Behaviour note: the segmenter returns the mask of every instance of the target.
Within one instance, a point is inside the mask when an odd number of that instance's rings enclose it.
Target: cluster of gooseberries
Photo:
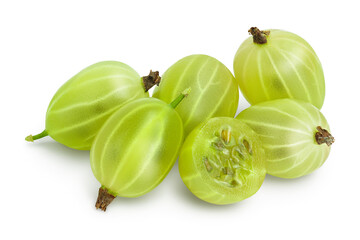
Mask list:
[[[152,190],[165,178],[179,156],[179,170],[182,180],[192,193],[202,200],[215,204],[228,204],[238,202],[256,193],[261,186],[267,174],[283,178],[297,178],[308,174],[319,168],[327,158],[334,139],[329,131],[329,125],[320,111],[325,97],[325,85],[323,71],[319,59],[309,44],[296,34],[280,30],[261,31],[255,26],[248,31],[252,36],[243,42],[236,53],[234,61],[234,77],[228,68],[216,59],[206,55],[190,55],[176,62],[160,77],[158,72],[151,71],[148,76],[142,77],[131,67],[121,62],[111,61],[97,63],[86,68],[65,83],[56,93],[50,103],[46,115],[46,129],[38,135],[25,137],[28,142],[48,136],[71,148],[90,151],[91,169],[101,185],[95,207],[105,211],[107,207],[116,196],[127,197],[138,197]],[[234,118],[238,105],[239,87],[245,98],[252,105]],[[158,86],[150,98],[148,91],[154,84]]]

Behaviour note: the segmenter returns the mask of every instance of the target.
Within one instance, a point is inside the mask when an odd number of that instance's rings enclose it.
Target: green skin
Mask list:
[[[149,95],[144,89],[141,78],[137,72],[124,63],[111,61],[97,63],[86,68],[69,80],[56,92],[49,105],[46,115],[46,130],[35,136],[29,135],[25,140],[32,141],[49,135],[55,140],[69,147],[80,150],[89,150],[98,131],[111,114],[115,112],[120,107],[131,100],[148,97]]]
[[[189,134],[192,129],[202,122],[212,117],[219,116],[223,116],[234,117],[237,109],[239,96],[237,84],[231,72],[220,62],[214,58],[206,55],[190,55],[180,60],[171,66],[163,75],[159,87],[154,90],[153,96],[169,103],[185,88],[191,87],[192,93],[184,103],[179,106],[176,110],[180,115],[183,120],[185,137]]]
[[[329,126],[325,118],[318,109],[309,103],[303,101],[290,99],[279,99],[258,104],[250,107],[241,112],[236,118],[242,120],[252,128],[259,136],[263,143],[263,147],[265,151],[267,164],[267,173],[274,176],[284,178],[297,178],[309,174],[323,165],[329,154],[330,150],[330,146],[334,139],[329,138],[329,147],[326,143],[319,144],[316,140],[316,135],[318,126],[329,131]]]
[[[257,192],[263,183],[266,174],[265,163],[265,158],[261,143],[255,132],[244,123],[233,118],[225,117],[217,117],[205,121],[192,131],[186,139],[180,151],[179,164],[179,169],[182,180],[191,192],[199,198],[207,202],[220,205],[238,202],[251,196]],[[244,138],[248,143],[248,149],[244,143]]]
[[[260,102],[282,98],[291,98],[298,99],[309,102],[321,110],[325,96],[325,84],[323,70],[320,62],[316,54],[310,45],[303,39],[297,35],[286,31],[271,29],[269,34],[266,38],[268,43],[259,44],[253,42],[253,37],[250,37],[242,43],[237,52],[234,59],[234,71],[236,79],[244,96],[250,104],[255,104]]]
[[[138,99],[127,104],[114,113],[103,126],[96,137],[90,152],[90,160],[93,173],[104,189],[114,197],[118,196],[131,198],[138,197],[145,194],[155,188],[166,176],[174,164],[178,155],[179,150],[183,141],[183,127],[181,118],[174,109],[185,95],[181,95],[169,105],[159,99],[151,98]],[[105,205],[103,211],[107,210]]]

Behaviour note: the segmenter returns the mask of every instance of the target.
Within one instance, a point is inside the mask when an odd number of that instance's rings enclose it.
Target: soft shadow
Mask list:
[[[115,209],[117,207],[115,206],[120,206],[124,207],[124,205],[129,206],[134,205],[138,205],[143,203],[152,201],[151,194],[150,194],[151,192],[146,194],[135,198],[121,197],[116,197],[111,204]]]
[[[298,178],[289,179],[277,177],[270,175],[267,174],[264,182],[276,185],[292,184],[290,185],[297,184],[303,184],[303,183],[312,181],[316,174],[312,173]]]
[[[88,161],[89,159],[89,151],[80,150],[76,150],[65,146],[53,140],[48,138],[49,139],[39,140],[38,141],[31,143],[25,142],[24,145],[25,143],[30,150],[30,148],[35,149],[39,149],[46,152],[50,154],[46,156],[48,156],[55,155],[70,161],[78,160],[83,161]]]

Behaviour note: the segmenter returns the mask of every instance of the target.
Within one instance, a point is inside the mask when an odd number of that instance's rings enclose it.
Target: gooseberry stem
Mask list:
[[[267,37],[269,36],[270,32],[271,31],[262,31],[260,30],[256,27],[251,27],[248,31],[253,37],[253,42],[257,44],[263,44],[267,43]]]
[[[333,136],[325,129],[321,128],[323,127],[318,126],[316,129],[319,131],[315,133],[315,138],[316,142],[320,145],[326,142],[327,146],[331,146],[334,142],[335,140]]]
[[[147,91],[152,88],[155,85],[159,86],[161,79],[161,78],[158,71],[153,72],[151,69],[150,72],[148,76],[143,76],[142,79],[145,92],[149,92]]]
[[[108,190],[104,187],[102,186],[99,188],[98,197],[95,205],[96,209],[100,209],[99,208],[105,212],[107,207],[116,197],[108,192]]]
[[[177,97],[177,98],[170,103],[170,106],[175,109],[180,102],[186,97],[187,97],[190,92],[191,92],[191,88],[190,87],[186,89]]]
[[[33,136],[34,135],[30,135],[25,138],[26,141],[33,142],[35,140],[40,139],[44,137],[48,136],[48,132],[46,130],[42,131],[42,132],[38,134]]]

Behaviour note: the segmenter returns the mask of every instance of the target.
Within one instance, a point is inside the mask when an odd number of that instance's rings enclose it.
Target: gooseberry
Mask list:
[[[107,61],[94,64],[86,68],[65,83],[56,93],[53,97],[48,107],[46,115],[46,126],[44,131],[39,134],[26,137],[26,141],[33,141],[49,135],[57,141],[71,148],[82,150],[89,150],[95,136],[100,128],[109,116],[125,103],[134,99],[148,97],[148,89],[154,85],[159,83],[160,79],[158,72],[150,72],[149,76],[141,78],[138,73],[129,66],[123,63],[114,61]]]
[[[234,117],[237,109],[239,96],[237,83],[228,68],[216,59],[210,56],[197,54],[188,56],[180,60],[174,64],[162,75],[162,79],[159,87],[154,90],[153,96],[169,103],[179,94],[181,90],[191,86],[192,93],[184,103],[176,109],[183,120],[185,136],[194,128],[203,121],[216,116],[223,116]]]
[[[156,98],[145,98],[135,100],[126,104],[115,112],[106,122],[100,130],[94,141],[90,154],[91,168],[96,178],[101,184],[99,191],[98,197],[95,207],[105,211],[107,207],[116,196],[134,198],[145,194],[157,186],[166,176],[174,164],[183,140],[183,128],[182,121],[178,113],[174,109],[187,94],[189,89],[180,94],[170,105]]]
[[[323,70],[320,61],[312,47],[303,39],[299,36],[293,33],[281,30],[271,29],[272,30],[261,31],[257,28],[253,27],[249,31],[253,36],[244,41],[238,49],[234,59],[234,71],[236,79],[244,96],[250,104],[255,104],[260,102],[282,98],[291,98],[298,99],[309,102],[321,110],[325,96],[325,84]]]
[[[258,191],[264,180],[266,173],[264,152],[261,146],[261,142],[254,131],[244,123],[236,119],[227,117],[214,117],[202,123],[193,130],[186,139],[180,151],[179,164],[179,169],[182,180],[191,192],[199,198],[207,202],[215,204],[228,204],[238,202],[251,196]]]
[[[317,108],[309,103],[300,100],[290,99],[278,99],[257,104],[250,107],[241,112],[236,118],[242,120],[252,128],[258,135],[262,141],[266,157],[267,167],[267,173],[274,176],[284,178],[297,178],[309,174],[323,165],[329,154],[331,144],[335,141],[330,132],[329,126],[325,118]]]

